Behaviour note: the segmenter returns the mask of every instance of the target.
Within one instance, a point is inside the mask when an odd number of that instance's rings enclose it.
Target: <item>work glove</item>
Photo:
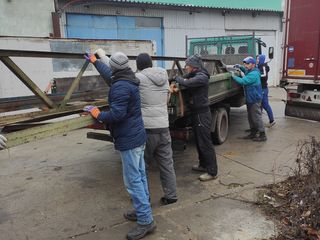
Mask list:
[[[106,52],[102,49],[100,48],[96,50],[95,49],[94,53],[96,56],[97,57],[101,59],[102,57],[106,56]]]
[[[241,67],[241,65],[240,64],[236,64],[232,67],[235,68],[236,68],[240,69]]]
[[[0,135],[0,150],[2,150],[6,148],[6,144],[7,140],[3,135]]]
[[[91,54],[87,52],[84,56],[86,60],[90,62],[91,63],[95,63],[97,59],[95,55],[93,54]]]
[[[180,76],[176,76],[172,79],[178,83],[184,82],[184,78]]]
[[[103,49],[99,48],[100,49],[97,49],[94,53],[98,60],[99,58],[101,62],[105,64],[110,68],[110,62],[109,64],[110,59],[106,54],[106,53]]]
[[[88,105],[87,107],[86,105],[83,109],[83,111],[88,112],[90,113],[93,118],[97,119],[100,113],[100,111],[96,106]]]

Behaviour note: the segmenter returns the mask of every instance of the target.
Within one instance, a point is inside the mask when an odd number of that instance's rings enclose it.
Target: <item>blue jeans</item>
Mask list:
[[[269,93],[268,86],[267,88],[263,88],[263,95],[262,104],[262,108],[267,112],[269,120],[270,123],[274,121],[273,111],[272,110],[268,100],[268,91]]]
[[[145,167],[144,155],[144,151],[145,145],[132,149],[124,151],[120,151],[122,161],[123,173],[123,180],[128,192],[130,195],[132,200],[133,206],[136,211],[138,224],[145,225],[150,224],[153,220],[152,212],[151,207],[149,200],[149,193]]]

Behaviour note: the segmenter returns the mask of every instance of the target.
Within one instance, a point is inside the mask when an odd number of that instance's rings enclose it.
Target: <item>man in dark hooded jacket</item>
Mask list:
[[[87,60],[94,64],[96,68],[104,79],[109,83],[110,87],[108,96],[109,110],[101,113],[98,108],[93,106],[86,106],[84,110],[90,113],[96,120],[108,124],[112,136],[114,140],[115,149],[119,151],[122,159],[123,177],[126,188],[131,197],[136,214],[138,225],[127,234],[127,240],[137,240],[154,231],[156,226],[153,220],[151,206],[149,200],[149,193],[147,179],[145,170],[144,153],[146,138],[146,134],[142,118],[139,88],[139,82],[135,77],[135,75],[129,66],[129,60],[127,56],[120,52],[113,53],[109,61],[110,68],[108,64],[96,59],[95,55],[86,56]]]
[[[256,63],[259,70],[260,70],[261,76],[262,94],[263,92],[262,101],[262,108],[267,112],[269,120],[269,124],[266,124],[266,127],[270,127],[270,128],[275,125],[276,122],[275,122],[272,109],[269,103],[268,96],[269,91],[268,86],[268,73],[270,70],[270,68],[266,62],[265,63],[266,56],[262,54],[263,55],[258,55],[256,59]]]
[[[193,171],[206,172],[198,177],[202,181],[207,181],[216,179],[218,170],[217,165],[216,154],[212,143],[210,127],[211,127],[211,116],[208,97],[208,89],[210,76],[207,70],[204,68],[202,60],[200,56],[196,54],[190,57],[185,61],[187,74],[183,77],[175,77],[174,81],[187,88],[191,99],[190,105],[192,113],[192,124],[199,160],[199,164],[192,166]]]

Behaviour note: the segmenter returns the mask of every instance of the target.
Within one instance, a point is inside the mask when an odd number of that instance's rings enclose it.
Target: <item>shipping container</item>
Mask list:
[[[284,48],[283,71],[281,82],[281,86],[285,88],[287,92],[287,98],[285,114],[290,116],[320,121],[320,63],[319,59],[320,49],[320,13],[319,15],[320,4],[320,0],[310,0],[306,1],[296,0],[286,0],[286,7],[285,36]]]

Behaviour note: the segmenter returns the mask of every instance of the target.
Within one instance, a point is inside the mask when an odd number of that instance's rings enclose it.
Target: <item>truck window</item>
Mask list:
[[[247,54],[248,52],[248,43],[240,42],[242,43],[234,43],[222,44],[222,53],[225,54]]]
[[[207,45],[203,44],[205,45],[195,45],[193,49],[194,49],[193,54],[200,54],[201,56],[212,55],[213,55],[218,53],[218,49],[216,45]]]
[[[235,48],[231,46],[227,46],[229,47],[226,47],[225,52],[225,54],[234,54],[235,52]]]
[[[238,54],[248,54],[248,46],[240,46],[238,50]]]
[[[215,45],[209,45],[208,44],[207,49],[209,55],[214,55],[218,54],[218,47]]]

